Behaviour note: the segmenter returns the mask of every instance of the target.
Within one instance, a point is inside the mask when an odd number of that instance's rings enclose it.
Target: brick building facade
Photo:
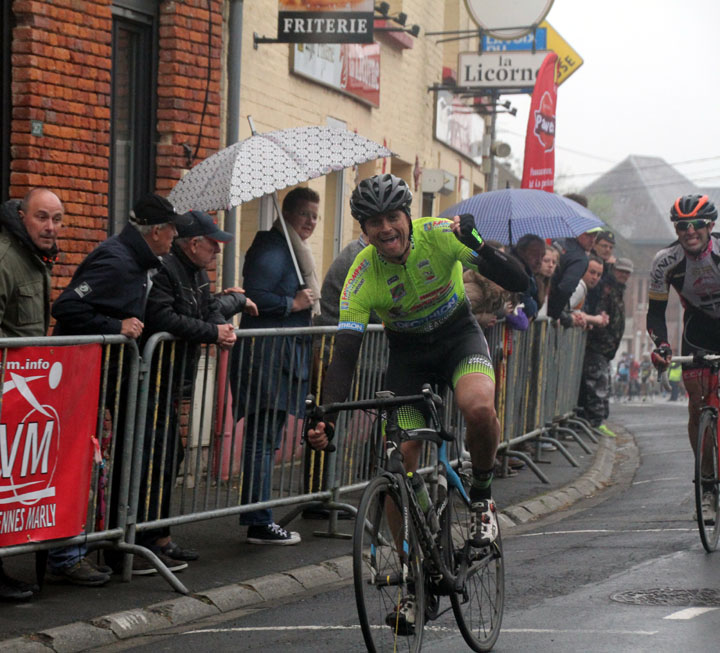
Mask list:
[[[75,267],[98,243],[121,228],[134,198],[147,190],[167,194],[189,163],[201,160],[220,147],[222,12],[222,0],[145,1],[131,0],[4,0],[2,12],[2,171],[2,200],[21,197],[31,188],[42,184],[57,192],[67,209],[60,241],[61,254],[54,272],[54,297],[67,282]]]

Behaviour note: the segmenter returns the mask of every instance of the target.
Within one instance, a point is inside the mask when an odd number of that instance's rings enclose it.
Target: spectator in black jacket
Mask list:
[[[147,302],[145,333],[169,332],[181,341],[174,345],[167,344],[163,351],[161,384],[157,396],[151,396],[148,405],[157,405],[159,411],[149,411],[146,422],[142,480],[138,505],[138,521],[148,521],[169,516],[171,494],[174,478],[184,455],[182,443],[177,432],[177,416],[182,399],[190,397],[202,343],[215,344],[222,349],[231,349],[236,340],[234,328],[227,320],[241,310],[257,316],[257,306],[238,289],[230,289],[220,296],[213,296],[210,291],[210,283],[206,270],[215,260],[221,244],[231,241],[232,235],[219,229],[209,214],[199,211],[192,211],[184,215],[188,224],[178,226],[178,234],[168,255],[163,257],[163,266],[154,278]],[[136,542],[178,561],[192,561],[199,557],[196,551],[181,547],[171,540],[169,527],[140,532]],[[149,473],[151,450],[153,454],[152,474]],[[174,353],[173,378],[169,378]],[[156,372],[158,362],[155,358],[152,362]],[[166,408],[169,404],[170,408],[166,425]]]
[[[570,298],[588,267],[588,255],[595,241],[596,232],[586,232],[574,238],[567,238],[556,242],[561,249],[561,254],[558,266],[552,278],[547,311],[548,316],[553,319],[558,319],[567,306]]]
[[[106,240],[90,253],[77,269],[69,284],[53,304],[52,314],[56,320],[54,335],[122,334],[131,339],[140,339],[144,326],[146,299],[154,276],[161,264],[161,256],[168,254],[176,231],[176,224],[183,221],[168,200],[155,194],[146,194],[135,203],[128,222],[121,233]],[[110,367],[106,405],[111,412],[115,411],[116,398],[119,409],[114,416],[115,449],[112,470],[112,489],[108,515],[108,526],[116,526],[120,498],[120,463],[123,456],[127,399],[127,384],[118,379],[118,349],[114,349]],[[49,565],[53,576],[72,582],[79,582],[69,577],[66,570],[84,557],[87,550],[84,544],[50,550]],[[122,552],[106,549],[105,556],[111,567],[118,568],[122,563]],[[83,584],[101,584],[110,579],[104,566],[101,570],[103,578],[90,579]],[[177,566],[168,558],[162,560],[174,572],[187,567],[186,563]],[[148,563],[136,556],[133,564],[138,567]]]

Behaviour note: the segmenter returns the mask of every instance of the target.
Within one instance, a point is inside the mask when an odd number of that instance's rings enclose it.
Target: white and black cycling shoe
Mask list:
[[[387,615],[385,621],[388,626],[398,635],[405,637],[414,635],[415,627],[415,617],[416,603],[414,595],[409,594],[402,598],[394,610]]]
[[[499,533],[496,508],[493,499],[488,499],[471,503],[470,541],[473,546],[478,547],[488,546],[494,542]]]

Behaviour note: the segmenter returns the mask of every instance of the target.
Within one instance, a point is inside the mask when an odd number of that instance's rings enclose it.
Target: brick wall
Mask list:
[[[56,0],[52,3],[33,0],[15,0],[13,7],[17,25],[13,33],[12,56],[12,98],[10,195],[21,198],[32,187],[42,185],[55,190],[64,203],[67,214],[66,225],[61,243],[62,252],[55,274],[55,295],[64,286],[75,267],[106,234],[110,119],[111,24],[110,1],[80,2],[76,0]],[[43,135],[32,135],[32,121],[39,121]]]
[[[33,186],[43,185],[55,190],[65,205],[66,218],[60,241],[61,254],[54,271],[53,299],[67,283],[75,268],[96,245],[107,237],[110,130],[112,30],[112,0],[13,0],[13,11],[17,25],[12,34],[12,101],[10,197],[20,198]],[[188,165],[182,144],[187,144],[197,162],[219,148],[222,17],[222,0],[165,1],[160,4],[158,68],[156,190],[166,196]],[[202,129],[200,134],[210,56],[210,83]],[[32,135],[33,120],[42,128],[42,135]],[[211,43],[208,49],[208,5],[210,9]]]
[[[158,84],[158,118],[157,129],[159,133],[156,188],[160,194],[167,195],[181,176],[182,170],[193,166],[220,148],[220,123],[222,56],[222,0],[185,0],[162,3],[160,10]],[[191,149],[192,165],[189,166],[183,147],[184,143]],[[212,37],[208,45],[208,28]],[[208,70],[208,50],[211,64]],[[208,4],[212,10],[209,18]]]

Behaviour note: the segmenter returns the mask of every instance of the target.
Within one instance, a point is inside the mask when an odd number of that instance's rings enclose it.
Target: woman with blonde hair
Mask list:
[[[547,317],[548,298],[551,280],[559,260],[559,253],[557,249],[551,245],[546,245],[546,250],[539,273],[535,275],[538,291],[538,302],[540,306],[537,317]]]

